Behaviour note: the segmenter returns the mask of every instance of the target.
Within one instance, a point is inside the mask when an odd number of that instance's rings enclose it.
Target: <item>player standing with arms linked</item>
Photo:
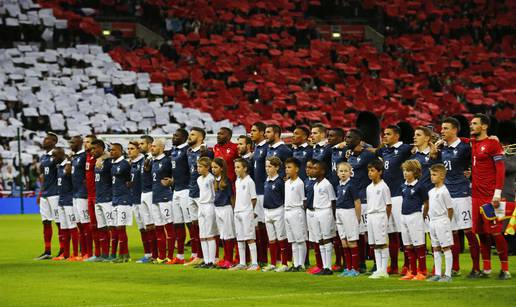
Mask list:
[[[502,234],[503,223],[496,220],[489,221],[480,214],[480,207],[487,203],[491,203],[496,208],[500,207],[501,192],[504,185],[505,168],[504,159],[504,151],[501,145],[498,141],[488,138],[487,131],[490,124],[489,118],[483,114],[476,114],[471,121],[470,128],[472,139],[472,220],[473,232],[479,234],[482,258],[483,260],[483,271],[480,276],[488,278],[491,271],[491,266],[490,255],[491,240],[492,238],[495,242],[501,264],[501,271],[498,278],[502,280],[506,280],[511,278],[508,261],[508,249],[506,241]]]

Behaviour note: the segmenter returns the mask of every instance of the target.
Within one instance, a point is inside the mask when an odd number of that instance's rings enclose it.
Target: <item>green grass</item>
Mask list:
[[[508,281],[499,281],[494,278],[482,280],[469,280],[464,277],[455,278],[451,284],[439,284],[413,281],[403,282],[393,278],[386,280],[371,280],[364,276],[354,279],[345,279],[334,276],[321,277],[300,273],[233,272],[217,270],[202,270],[178,266],[127,264],[93,263],[72,263],[45,261],[35,261],[31,259],[42,252],[41,224],[38,215],[10,216],[0,216],[0,306],[169,306],[178,304],[213,306],[321,305],[372,306],[383,305],[414,306],[434,305],[447,306],[514,306],[516,299],[516,279]],[[138,230],[134,226],[129,229],[130,248],[133,259],[143,255]],[[465,276],[470,268],[469,255],[463,254],[461,260],[462,272]],[[497,256],[493,256],[495,272],[498,268]],[[516,257],[511,257],[513,268]],[[55,247],[57,240],[56,235],[53,240]],[[512,274],[516,275],[514,268]]]

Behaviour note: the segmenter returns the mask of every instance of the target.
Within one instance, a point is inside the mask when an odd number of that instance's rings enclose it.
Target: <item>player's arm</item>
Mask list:
[[[71,168],[71,163],[72,162],[68,161],[67,162],[65,165],[64,171],[66,175],[71,175],[71,171],[72,167]]]
[[[391,198],[390,189],[385,185],[386,188],[384,189],[386,204],[386,210],[388,218],[390,218],[392,209],[392,202]]]
[[[494,162],[495,168],[496,177],[495,188],[494,194],[492,199],[492,203],[495,208],[499,208],[501,197],[501,193],[503,189],[504,185],[505,175],[505,168],[504,153],[503,149],[498,141],[493,149],[491,156]]]

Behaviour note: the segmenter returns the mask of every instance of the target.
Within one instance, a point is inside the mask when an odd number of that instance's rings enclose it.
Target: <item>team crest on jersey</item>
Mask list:
[[[205,183],[205,188],[209,188],[209,184],[207,183]]]
[[[307,155],[307,152],[305,151],[302,152],[304,157],[305,156]]]
[[[427,156],[425,156],[425,161],[428,162],[430,158]]]
[[[231,150],[230,149],[229,147],[227,150],[226,150],[228,154],[229,154]]]
[[[263,151],[262,148],[259,152],[259,155],[262,156],[263,155]]]
[[[480,150],[483,152],[484,150],[485,152],[486,147],[485,146],[481,146]]]
[[[414,188],[413,190],[412,188],[410,191],[411,194],[414,194],[415,192]]]
[[[378,195],[380,195],[381,191],[379,190],[377,190],[376,193]]]
[[[294,186],[292,186],[291,189],[291,191],[294,191]]]
[[[360,162],[361,160],[361,158],[359,156],[357,159],[357,162]]]
[[[158,166],[159,169],[161,169],[162,165],[162,163],[159,163]]]
[[[394,151],[395,156],[396,155],[398,154],[398,150],[396,148]]]
[[[458,152],[455,148],[455,150],[453,150],[454,157],[455,156],[459,153]]]
[[[275,189],[275,185],[273,183],[272,188],[273,191]]]

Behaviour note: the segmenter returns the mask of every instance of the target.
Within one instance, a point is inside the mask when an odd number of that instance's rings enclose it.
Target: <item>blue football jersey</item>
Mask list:
[[[254,150],[252,159],[253,163],[253,173],[254,177],[252,177],[253,181],[255,182],[255,186],[257,195],[264,195],[264,183],[267,177],[265,170],[265,164],[267,156],[268,148],[268,144],[265,140],[256,145]]]
[[[297,159],[300,163],[299,171],[298,174],[299,178],[303,181],[307,178],[306,169],[306,165],[308,160],[312,159],[313,149],[313,148],[309,146],[305,142],[305,144],[298,146],[293,146],[292,152],[292,156]]]
[[[170,157],[171,161],[171,174],[174,181],[174,191],[181,191],[189,188],[190,180],[190,170],[188,158],[188,147],[186,143],[173,148],[172,149]],[[165,177],[170,177],[170,173],[169,175]]]
[[[389,147],[381,147],[377,152],[378,157],[382,159],[384,166],[383,178],[389,188],[391,193],[391,197],[401,196],[401,186],[404,182],[403,171],[401,166],[411,155],[412,146],[399,142]]]
[[[465,177],[464,172],[470,167],[471,161],[471,148],[468,144],[461,142],[459,138],[457,141],[452,144],[445,146],[441,149],[441,159],[447,170],[445,181],[445,184],[452,198],[459,198],[471,196],[471,188],[470,181]]]
[[[58,204],[61,206],[73,206],[73,195],[72,174],[66,174],[65,171],[66,164],[68,164],[68,161],[64,161],[63,163],[58,166],[57,175],[58,176],[57,181],[57,186],[58,190],[59,200]]]
[[[138,158],[132,161],[131,162],[131,204],[136,205],[141,204],[142,184],[142,174],[141,170],[143,167],[144,159],[143,155]],[[152,174],[151,177],[152,179]]]
[[[267,158],[274,156],[275,156],[279,157],[282,162],[282,167],[280,167],[279,172],[278,171],[280,177],[283,178],[285,177],[284,163],[286,159],[292,156],[292,152],[290,148],[285,144],[283,142],[279,142],[273,145],[269,145],[267,153]]]
[[[73,187],[73,198],[79,198],[86,199],[88,195],[86,187],[86,153],[83,149],[74,155],[72,159],[72,169],[71,171]]]
[[[40,159],[40,171],[43,176],[43,184],[41,189],[42,191],[42,197],[47,197],[54,196],[58,195],[57,178],[57,164],[54,160],[52,156],[52,150],[50,152],[43,154]]]
[[[433,188],[434,186],[431,181],[430,176],[430,168],[432,165],[440,162],[440,158],[434,159],[433,160],[430,156],[430,150],[428,149],[422,152],[418,151],[409,158],[410,159],[414,159],[420,162],[422,168],[422,172],[421,177],[419,180],[424,185],[427,190],[427,192]]]
[[[102,161],[100,166],[95,165],[95,189],[96,203],[104,203],[112,201],[112,182],[111,173],[112,159],[109,158]]]
[[[170,177],[172,172],[172,163],[170,158],[162,154],[154,159],[152,163],[152,174],[153,182],[152,195],[153,203],[158,204],[156,203],[163,202],[167,202],[172,200],[172,188],[162,185],[161,180],[167,177]]]
[[[127,160],[121,157],[116,160],[112,162],[112,167],[111,171],[112,179],[112,194],[113,192],[112,202],[113,206],[122,205],[132,205],[131,197],[131,193],[130,189],[128,185],[131,180],[131,168],[130,164]]]
[[[375,154],[372,153],[365,149],[364,149],[359,153],[353,153],[348,157],[348,162],[352,167],[352,174],[351,181],[358,191],[361,199],[362,203],[366,203],[366,188],[371,182],[368,176],[368,169],[367,167],[370,162],[376,158]]]

